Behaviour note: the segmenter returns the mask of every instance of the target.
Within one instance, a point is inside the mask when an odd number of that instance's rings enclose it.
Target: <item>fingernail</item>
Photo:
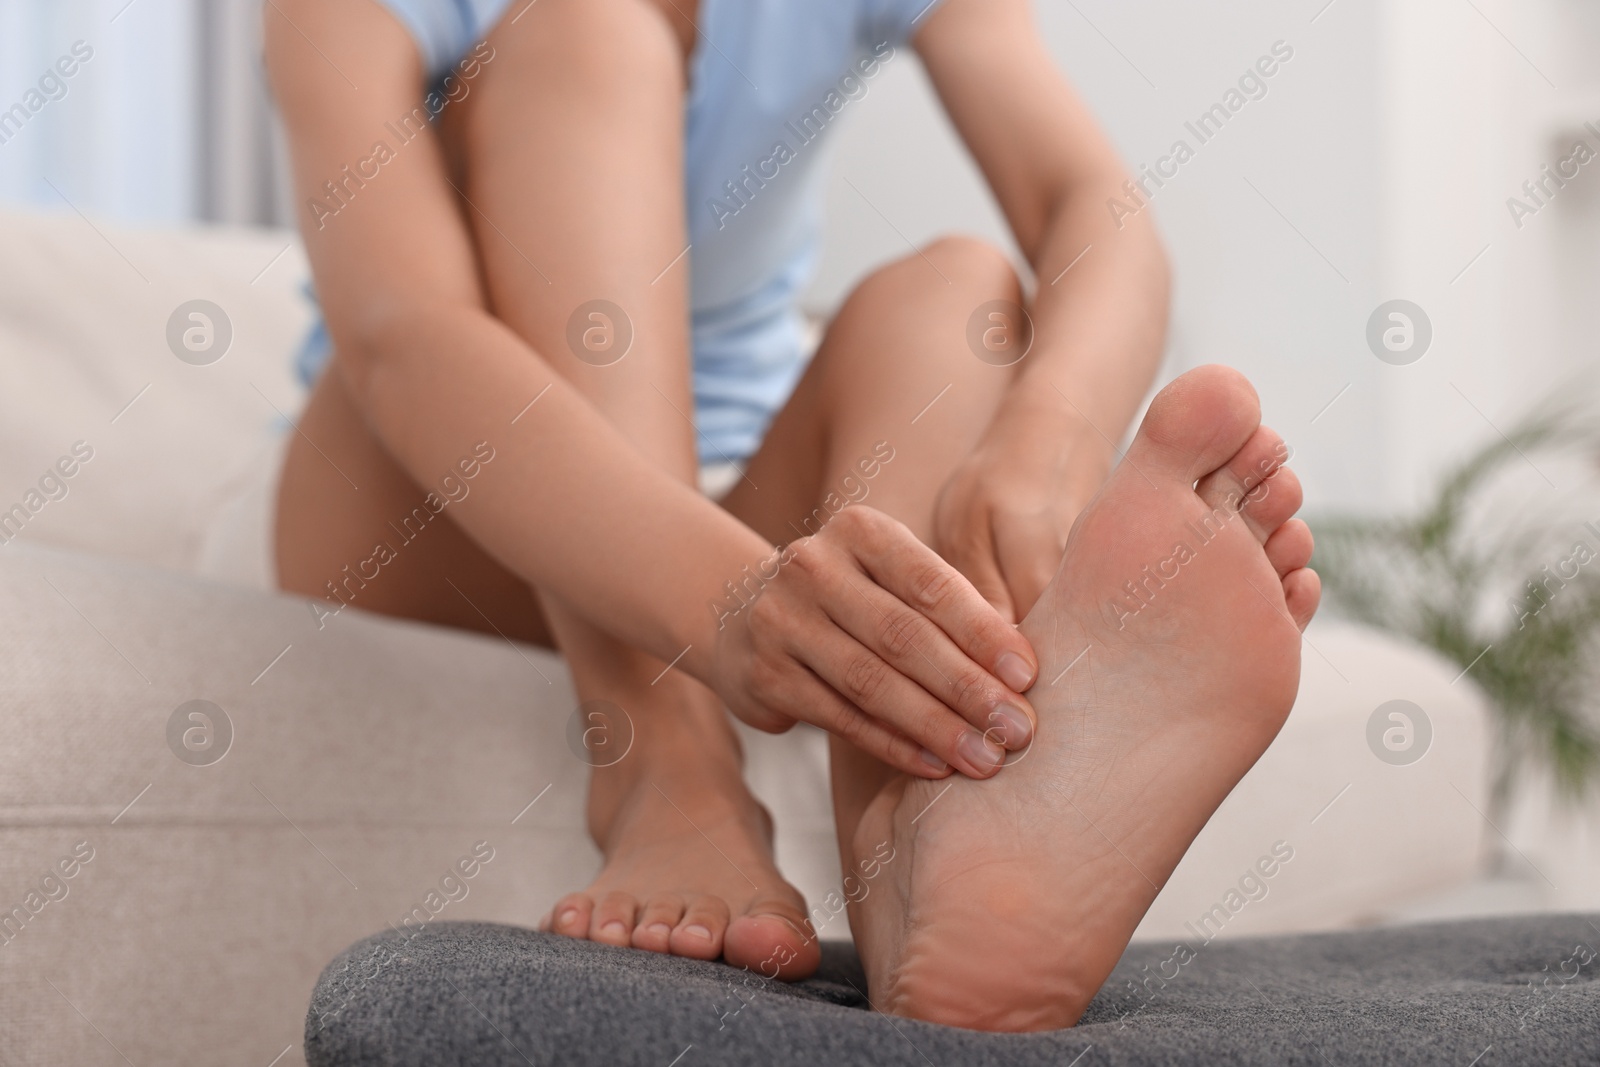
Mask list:
[[[706,927],[699,924],[693,924],[684,928],[684,933],[709,941],[711,938],[711,931]]]
[[[923,762],[931,768],[941,773],[948,770],[948,764],[940,756],[925,748],[920,751],[920,756]]]
[[[1005,652],[996,660],[995,673],[1014,692],[1021,693],[1031,686],[1033,679],[1033,672],[1021,656],[1012,652]]]
[[[981,772],[988,772],[998,768],[1004,759],[1003,751],[985,739],[982,734],[975,731],[968,731],[959,738],[956,746],[958,754],[975,769]]]
[[[994,724],[993,732],[985,732],[1008,748],[1022,748],[1030,741],[1032,733],[1032,723],[1022,709],[1008,704],[1000,704],[991,713],[991,720]]]

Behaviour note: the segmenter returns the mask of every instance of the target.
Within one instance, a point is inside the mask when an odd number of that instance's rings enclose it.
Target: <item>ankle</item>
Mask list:
[[[588,789],[587,821],[591,836],[604,851],[616,826],[641,805],[665,804],[664,795],[674,802],[687,802],[687,797],[702,798],[709,792],[722,797],[734,808],[742,801],[752,801],[743,778],[743,753],[737,734],[721,706],[710,708],[693,704],[655,705],[647,715],[631,714],[632,733],[625,756],[610,765],[592,767]]]
[[[682,675],[670,674],[652,684],[628,678],[605,686],[579,686],[581,697],[612,706],[603,725],[610,758],[606,768],[624,776],[640,769],[641,762],[649,767],[672,766],[683,761],[698,762],[708,759],[731,761],[734,767],[742,767],[742,749],[732,719],[717,696],[697,682]]]
[[[625,772],[661,776],[680,777],[686,770],[692,773],[716,771],[742,775],[743,749],[732,721],[720,702],[713,700],[673,701],[653,704],[635,717],[633,751],[616,766]],[[632,760],[633,767],[624,766]]]

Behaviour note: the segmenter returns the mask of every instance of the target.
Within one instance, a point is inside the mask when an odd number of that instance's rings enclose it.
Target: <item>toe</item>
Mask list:
[[[1212,477],[1228,476],[1228,484],[1238,488],[1241,496],[1258,485],[1289,460],[1289,448],[1276,431],[1266,426],[1258,426],[1245,443],[1225,464],[1214,472]]]
[[[726,934],[723,955],[728,964],[745,967],[766,977],[794,981],[809,977],[820,964],[820,944],[797,895],[792,900],[787,897],[762,899],[752,903],[745,914],[731,921]]]
[[[585,894],[575,893],[562,898],[552,911],[548,929],[558,934],[581,939],[587,937],[594,904]]]
[[[1320,579],[1316,572],[1306,566],[1288,573],[1283,579],[1283,585],[1287,609],[1298,627],[1303,631],[1309,623],[1320,601],[1321,587]]]
[[[1247,510],[1253,505],[1265,504],[1273,493],[1268,481],[1287,459],[1288,449],[1280,436],[1272,428],[1258,426],[1241,448],[1221,466],[1199,480],[1195,492],[1213,509],[1229,514]],[[1265,534],[1258,534],[1260,540],[1265,541]]]
[[[728,905],[719,897],[703,896],[692,899],[688,904],[683,918],[671,933],[670,950],[672,954],[696,959],[713,960],[721,957],[724,937],[729,921]]]
[[[1191,484],[1223,466],[1249,441],[1260,425],[1260,405],[1255,391],[1246,378],[1234,369],[1210,364],[1188,372],[1167,385],[1154,398],[1129,453],[1129,459],[1139,470],[1179,477]]]
[[[1310,529],[1301,519],[1290,519],[1282,524],[1265,542],[1265,554],[1280,578],[1287,577],[1289,573],[1308,565],[1312,557],[1314,545]]]
[[[639,915],[633,934],[633,947],[663,953],[669,952],[672,930],[682,921],[686,908],[685,902],[681,896],[670,894],[651,898],[645,904]]]
[[[1263,544],[1298,511],[1303,501],[1303,491],[1298,477],[1292,469],[1285,467],[1278,469],[1246,495],[1242,514],[1252,532]]]
[[[589,939],[614,946],[623,947],[631,944],[638,901],[630,894],[615,890],[602,897],[593,910],[589,928]]]

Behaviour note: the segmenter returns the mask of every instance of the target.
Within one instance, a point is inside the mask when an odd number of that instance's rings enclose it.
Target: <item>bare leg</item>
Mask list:
[[[686,483],[696,476],[687,354],[686,264],[662,273],[684,248],[681,187],[682,39],[654,7],[636,0],[547,0],[491,34],[496,59],[484,67],[470,96],[448,113],[445,134],[477,243],[486,301],[498,317],[552,363],[652,460]],[[595,885],[560,901],[548,921],[558,933],[767,969],[781,955],[784,977],[797,977],[816,967],[817,951],[804,934],[805,904],[772,863],[770,820],[743,785],[738,742],[717,699],[704,687],[584,622],[564,604],[540,594],[543,620],[570,663],[581,698],[610,700],[628,712],[636,735],[628,758],[591,774],[590,829],[608,859]],[[316,547],[318,511],[341,510],[340,528],[368,529],[381,519],[367,496],[328,481],[301,449],[286,472],[280,518],[280,568],[286,587],[314,592],[332,549]],[[634,339],[624,359],[601,367],[607,353],[574,352],[567,343],[567,322],[579,305],[598,298],[622,307]],[[305,426],[308,436],[376,449],[350,408],[337,409],[337,388],[325,383]],[[507,586],[495,592],[531,620],[518,633],[536,634],[535,594],[502,568],[483,567],[482,584]],[[417,584],[387,583],[385,609],[407,614],[440,609],[426,596],[430,574],[415,574]],[[483,565],[482,552],[452,539],[460,560]],[[435,558],[442,569],[466,564]]]
[[[1274,738],[1295,699],[1301,636],[1319,600],[1309,529],[1291,516],[1301,500],[1281,439],[1261,425],[1254,391],[1236,372],[1209,366],[1186,374],[1158,394],[1126,458],[1076,523],[1057,573],[1021,626],[1042,660],[1040,679],[1029,694],[1040,717],[1035,742],[990,782],[953,779],[947,786],[892,778],[862,814],[846,853],[878,874],[877,884],[852,907],[852,921],[875,1003],[881,1010],[960,1026],[1000,1030],[1036,1030],[1073,1025],[1110,972],[1142,916],[1212,812]]]
[[[424,522],[426,493],[399,466],[363,422],[338,373],[331,370],[320,378],[290,443],[279,486],[275,527],[277,581],[286,590],[329,601],[329,610],[343,611],[341,605],[485,633],[498,633],[549,648],[554,642],[531,589],[486,553],[444,511]],[[370,581],[357,568],[382,544],[395,554]],[[321,616],[326,627],[338,622]]]
[[[497,57],[447,133],[462,164],[464,196],[479,250],[489,303],[499,317],[574,384],[651,460],[687,484],[696,477],[687,327],[687,264],[678,260],[686,242],[681,189],[683,42],[659,10],[638,0],[546,0],[490,35]],[[604,698],[624,707],[634,721],[634,750],[622,762],[593,770],[588,820],[608,862],[594,885],[557,903],[550,928],[574,936],[759,968],[786,948],[790,977],[813,970],[817,955],[803,944],[804,902],[773,866],[770,820],[744,786],[737,740],[717,698],[704,686],[612,638],[545,593],[540,600],[584,700]],[[582,314],[576,347],[569,326],[577,309],[599,300],[610,302],[598,319]],[[598,328],[592,348],[580,338]],[[631,333],[626,351],[612,346]]]
[[[996,1029],[1033,1029],[1070,1025],[1100,986],[1159,887],[1217,804],[1272,739],[1292,702],[1298,667],[1298,635],[1317,604],[1309,531],[1290,517],[1301,499],[1275,434],[1261,428],[1254,395],[1238,376],[1214,368],[1188,376],[1160,397],[1129,460],[1090,506],[1056,578],[1022,625],[1053,681],[1088,647],[1087,667],[1058,688],[1043,681],[1031,692],[1041,713],[1039,738],[1020,761],[993,780],[913,781],[832,739],[835,815],[853,929],[879,1009],[951,1024]],[[1017,299],[1015,280],[997,255],[971,242],[946,240],[880,271],[851,296],[792,403],[780,417],[750,472],[762,491],[737,488],[726,504],[774,541],[812,532],[827,496],[864,499],[928,538],[934,501],[948,474],[985,428],[1010,380],[1007,372],[980,362],[965,348],[964,327],[969,310],[990,299]],[[1140,625],[1125,636],[1105,612],[1145,564],[1191,568],[1138,613]],[[1198,560],[1172,563],[1173,548],[1197,523],[1218,528]],[[896,457],[868,482],[856,464],[886,441]]]
[[[972,239],[948,238],[876,271],[853,293],[831,325],[813,363],[750,467],[752,485],[740,482],[724,504],[768,538],[780,543],[814,532],[827,513],[824,499],[857,499],[900,520],[925,541],[931,540],[934,502],[953,469],[978,441],[1011,383],[1014,370],[981,362],[966,345],[966,322],[973,309],[990,300],[1022,301],[1018,279],[1001,252]],[[898,774],[835,737],[831,741],[833,796],[844,868],[848,873],[857,861],[852,852],[856,826],[867,805]],[[871,479],[863,475],[862,460],[871,470],[885,443],[894,456]]]

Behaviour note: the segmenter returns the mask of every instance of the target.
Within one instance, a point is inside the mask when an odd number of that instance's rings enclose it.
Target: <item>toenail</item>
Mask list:
[[[993,725],[990,730],[985,732],[985,736],[1005,747],[1022,747],[1028,743],[1032,734],[1032,723],[1022,709],[1008,704],[1001,704],[991,712],[990,718]]]
[[[968,731],[959,738],[956,746],[958,754],[974,768],[980,771],[989,771],[995,769],[1003,762],[1004,752],[989,742],[980,734],[975,731]]]
[[[948,765],[946,761],[928,749],[925,748],[920,751],[920,757],[924,763],[934,770],[942,773],[948,769]]]
[[[579,914],[575,908],[569,908],[561,911],[557,918],[557,925],[568,928],[572,927],[575,923]]]
[[[684,932],[689,935],[709,941],[711,938],[711,933],[709,929],[703,925],[697,924],[693,924],[685,927]]]
[[[1031,686],[1033,679],[1033,672],[1021,656],[1012,652],[1005,652],[996,660],[995,673],[1014,692],[1021,693]]]
[[[602,925],[601,932],[610,936],[621,936],[626,934],[626,929],[623,923],[617,920],[613,920]]]
[[[649,934],[660,936],[668,936],[671,932],[671,925],[664,923],[658,922],[649,925],[646,929]]]

